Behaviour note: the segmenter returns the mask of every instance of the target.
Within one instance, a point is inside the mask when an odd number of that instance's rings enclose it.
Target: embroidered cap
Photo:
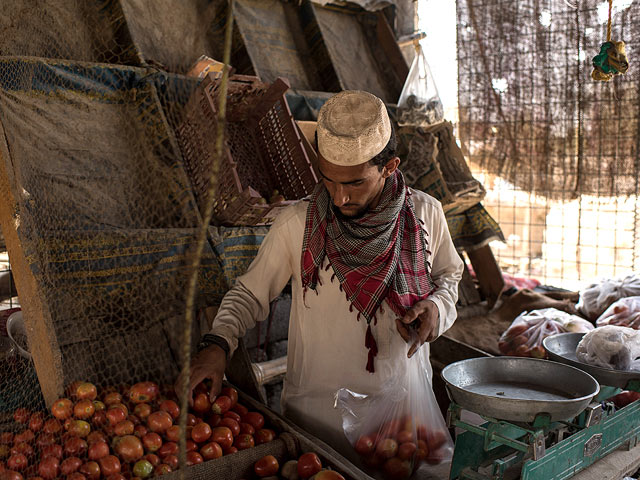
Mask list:
[[[382,151],[389,141],[391,134],[391,126],[388,114],[385,106],[381,99],[367,92],[351,90],[341,92],[331,97],[322,107],[319,112],[317,126],[318,149],[321,155],[328,161],[334,164],[344,166],[352,166],[361,164],[370,160]]]

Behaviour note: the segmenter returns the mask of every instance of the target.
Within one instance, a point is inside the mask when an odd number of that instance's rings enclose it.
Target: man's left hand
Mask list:
[[[408,310],[403,318],[396,318],[396,323],[398,331],[404,340],[409,344],[413,339],[413,343],[408,352],[408,357],[411,358],[418,348],[426,342],[430,342],[435,339],[439,324],[439,310],[435,303],[429,300],[421,300]]]

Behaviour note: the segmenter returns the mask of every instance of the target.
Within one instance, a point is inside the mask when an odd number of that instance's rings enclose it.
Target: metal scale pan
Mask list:
[[[533,422],[537,415],[544,413],[549,415],[551,421],[562,421],[572,419],[585,409],[600,389],[598,382],[588,374],[581,370],[564,364],[538,359],[514,357],[490,357],[464,360],[447,366],[442,372],[451,400],[469,411],[492,418],[514,422]]]
[[[576,349],[578,344],[584,335],[584,333],[562,333],[548,337],[543,340],[543,346],[548,353],[551,360],[576,367],[586,372],[595,378],[600,384],[614,387],[625,388],[631,380],[640,380],[640,372],[636,371],[624,371],[604,368],[587,364],[579,361],[576,356]]]

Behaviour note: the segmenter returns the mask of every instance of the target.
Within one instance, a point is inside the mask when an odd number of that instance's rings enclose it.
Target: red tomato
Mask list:
[[[256,445],[267,443],[274,440],[276,436],[275,432],[270,429],[257,429],[254,436]]]
[[[114,426],[114,431],[117,436],[133,435],[134,431],[134,425],[132,421],[128,420],[123,420],[125,421],[120,422]]]
[[[248,413],[249,411],[246,407],[241,404],[237,403],[230,409],[233,411],[237,413],[242,417]]]
[[[161,462],[160,458],[157,455],[153,454],[148,454],[143,457],[143,458],[151,464],[154,468],[158,466]]]
[[[108,476],[118,474],[120,474],[121,470],[121,465],[120,461],[116,456],[112,455],[108,455],[99,459],[99,463],[100,469],[104,476]]]
[[[411,460],[416,452],[417,448],[416,444],[412,442],[404,442],[406,443],[401,443],[398,447],[397,457],[404,460]]]
[[[227,411],[223,416],[223,418],[230,418],[234,420],[239,423],[243,422],[242,421],[241,416],[237,413],[233,411]]]
[[[106,411],[104,410],[99,410],[101,411],[96,411],[92,418],[91,419],[91,423],[96,427],[102,427],[108,424],[110,422],[109,421],[106,415]]]
[[[91,427],[89,423],[83,420],[73,420],[68,430],[70,434],[79,437],[83,438],[87,437],[90,433]]]
[[[253,435],[255,434],[255,430],[253,426],[247,423],[243,422],[239,424],[240,428],[240,433]]]
[[[94,461],[89,462],[85,463],[80,467],[79,472],[83,474],[89,480],[99,480],[101,473],[100,467],[98,463]]]
[[[131,423],[135,426],[134,427],[141,424],[142,423],[140,419],[140,418],[133,414],[130,414],[127,418],[128,421],[133,422]]]
[[[414,441],[414,437],[412,432],[407,430],[402,430],[397,434],[396,439],[399,444]]]
[[[43,433],[54,434],[56,434],[62,431],[62,426],[60,422],[56,419],[49,419],[45,421],[42,429]]]
[[[221,415],[225,413],[230,409],[232,405],[232,400],[227,396],[223,395],[217,397],[211,406],[211,410],[213,413]]]
[[[92,417],[95,412],[95,407],[92,400],[86,399],[82,399],[84,400],[80,400],[74,405],[73,412],[74,417],[81,419],[87,419]]]
[[[144,425],[136,425],[134,428],[134,435],[140,437],[138,438],[143,438],[148,433],[148,428]]]
[[[63,447],[58,444],[53,444],[45,446],[41,449],[41,458],[43,459],[48,456],[52,456],[61,460],[63,456]]]
[[[60,420],[63,420],[71,417],[73,413],[73,404],[70,399],[64,398],[60,398],[54,402],[51,408],[51,411],[54,417]]]
[[[14,435],[12,432],[4,432],[0,433],[0,444],[12,444]]]
[[[254,470],[256,474],[260,477],[274,476],[278,473],[279,469],[279,464],[276,458],[271,455],[267,455],[258,460],[254,465]]]
[[[264,426],[264,416],[257,412],[249,412],[243,416],[242,419],[243,422],[251,424],[256,430],[261,430]]]
[[[34,432],[37,432],[41,430],[44,424],[44,414],[41,412],[35,412],[30,416],[28,424],[29,425],[29,429]]]
[[[375,445],[373,440],[370,436],[366,435],[362,435],[357,441],[354,448],[358,454],[365,456],[370,455],[374,450]]]
[[[6,471],[0,472],[0,480],[23,480],[23,476],[18,472],[9,470],[4,470]]]
[[[114,404],[118,404],[122,402],[122,397],[120,393],[113,391],[106,393],[104,397],[103,398],[103,403],[108,406]]]
[[[217,427],[212,430],[211,440],[219,444],[223,449],[231,447],[234,441],[232,432],[229,428],[225,427]]]
[[[201,443],[206,441],[210,438],[212,434],[212,430],[210,426],[206,422],[202,422],[193,427],[191,434],[191,438],[197,443]],[[239,431],[239,425],[238,428]]]
[[[127,395],[130,401],[135,404],[139,404],[148,402],[152,402],[157,396],[159,392],[159,388],[158,385],[152,382],[141,382],[132,386],[129,390]]]
[[[186,461],[187,465],[194,465],[199,464],[204,462],[203,458],[200,453],[199,453],[195,451],[192,451],[187,453],[186,457]]]
[[[229,387],[224,387],[223,389],[222,387],[220,394],[224,396],[226,396],[230,398],[232,403],[230,408],[232,408],[237,404],[238,398],[238,392],[235,388]]]
[[[146,403],[140,403],[135,406],[133,413],[139,418],[143,420],[147,418],[152,412],[152,409],[150,405]]]
[[[60,465],[60,473],[63,475],[69,475],[74,472],[78,471],[82,464],[83,464],[82,460],[76,457],[67,457]]]
[[[109,447],[106,442],[102,441],[97,441],[99,442],[95,442],[89,446],[87,455],[90,460],[98,460],[106,456],[110,453]]]
[[[175,455],[168,455],[163,459],[164,463],[165,463],[170,466],[173,470],[177,469],[179,464],[179,460],[177,456]]]
[[[35,435],[33,431],[28,429],[26,429],[19,433],[15,434],[14,439],[14,444],[21,443],[31,443],[35,439]]]
[[[209,414],[211,415],[207,416],[206,421],[212,428],[215,428],[220,422],[222,418],[223,417],[217,414]]]
[[[432,452],[438,449],[445,444],[449,437],[447,432],[441,430],[436,431],[428,431],[426,439],[429,451]]]
[[[440,464],[446,460],[447,456],[447,449],[444,448],[440,448],[436,450],[430,450],[426,459],[426,462],[432,465]]]
[[[255,443],[254,439],[252,435],[245,434],[241,434],[234,438],[233,445],[239,450],[243,450],[254,447]]]
[[[174,442],[165,442],[156,452],[160,457],[164,459],[165,463],[169,463],[166,459],[167,456],[173,455],[177,455],[178,451],[178,444]]]
[[[59,474],[59,468],[60,464],[58,459],[54,457],[46,457],[40,461],[38,468],[38,472],[41,477],[46,480],[52,480],[56,478]]]
[[[102,431],[93,431],[87,436],[86,440],[89,445],[90,445],[97,442],[107,442],[107,438]]]
[[[31,414],[26,408],[18,408],[14,411],[13,418],[16,423],[23,424],[27,424],[29,421]]]
[[[87,452],[88,446],[86,441],[78,437],[71,437],[64,443],[64,453],[68,456],[75,456],[79,457],[83,455]]]
[[[18,471],[22,471],[28,466],[28,462],[27,457],[23,454],[17,453],[19,454],[14,454],[10,456],[7,460],[7,467],[11,470]]]
[[[224,455],[229,455],[238,452],[238,450],[235,446],[231,446],[230,448],[224,449],[223,450]]]
[[[193,440],[187,439],[186,442],[186,450],[187,452],[194,451],[198,451],[198,446]]]
[[[180,409],[176,402],[172,400],[165,400],[160,403],[159,407],[158,407],[160,411],[164,411],[170,414],[173,420],[177,419],[180,414]]]
[[[240,427],[239,423],[234,420],[230,418],[224,418],[220,421],[219,426],[228,428],[231,430],[234,437],[238,436],[240,433]]]
[[[200,393],[195,396],[193,406],[194,411],[201,414],[209,412],[211,408],[211,403],[209,399],[209,395],[205,393]]]
[[[96,412],[101,411],[105,411],[106,409],[106,405],[101,401],[97,400],[93,400],[93,404]]]
[[[210,460],[214,459],[219,458],[224,455],[221,447],[218,443],[214,442],[209,442],[203,446],[200,450],[200,454],[201,454],[204,460]]]
[[[22,442],[13,446],[10,450],[10,455],[16,455],[20,454],[24,455],[28,458],[32,457],[35,454],[32,446],[26,443]]]
[[[173,422],[173,418],[168,412],[164,411],[157,411],[149,415],[147,419],[147,425],[149,429],[153,432],[159,433],[163,433],[172,426]]]
[[[155,452],[163,445],[162,439],[159,434],[153,432],[149,432],[142,437],[142,442],[144,447],[147,452]]]
[[[389,458],[384,464],[383,469],[386,474],[390,480],[403,480],[408,479],[411,475],[412,471],[411,464],[408,460],[403,460],[397,457]]]
[[[377,444],[376,449],[376,453],[383,458],[390,458],[395,456],[397,452],[398,448],[398,444],[394,439],[390,438],[385,438]]]
[[[318,455],[312,452],[303,454],[299,457],[298,462],[297,468],[298,476],[304,479],[308,478],[314,475],[319,472],[322,468],[322,464]]]
[[[75,390],[75,397],[80,400],[84,399],[95,400],[97,397],[97,390],[96,386],[91,383],[87,382],[83,382],[79,384]]]
[[[114,444],[114,449],[120,458],[126,462],[134,462],[140,459],[144,455],[144,451],[142,443],[138,437],[131,435],[127,435],[122,437],[116,437]]]
[[[167,464],[160,464],[154,471],[154,473],[158,476],[163,475],[169,473],[170,473],[174,470]],[[106,479],[109,480],[111,479]]]

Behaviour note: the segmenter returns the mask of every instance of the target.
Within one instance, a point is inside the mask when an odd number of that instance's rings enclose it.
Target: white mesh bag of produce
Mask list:
[[[630,328],[618,326],[609,325],[598,328],[584,335],[576,350],[576,356],[579,361],[596,366],[619,370],[640,370],[640,332]]]

